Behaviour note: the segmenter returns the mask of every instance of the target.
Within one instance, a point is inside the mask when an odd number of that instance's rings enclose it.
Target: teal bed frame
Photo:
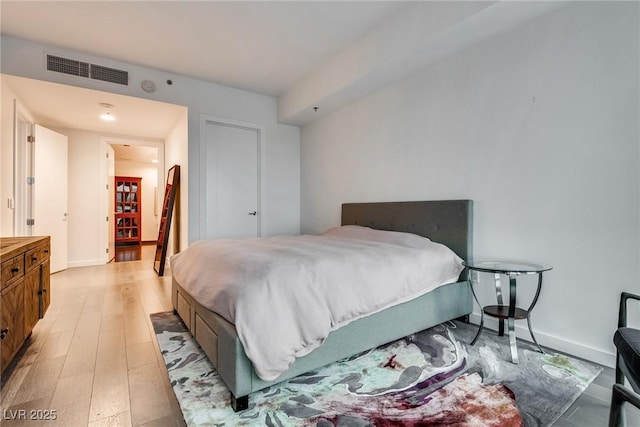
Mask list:
[[[172,299],[174,310],[182,319],[213,365],[231,392],[231,403],[234,410],[239,411],[248,408],[250,394],[341,359],[351,356],[456,318],[466,318],[473,310],[472,297],[467,280],[467,272],[463,271],[458,281],[440,287],[418,298],[392,307],[352,322],[341,328],[331,332],[324,344],[307,355],[296,360],[289,369],[273,381],[264,381],[258,377],[244,351],[233,324],[199,304],[174,278],[172,282]],[[472,258],[473,214],[473,204],[471,200],[447,200],[441,201],[359,203],[342,204],[342,225],[360,225],[383,230],[410,232],[447,245],[463,259],[468,260]]]

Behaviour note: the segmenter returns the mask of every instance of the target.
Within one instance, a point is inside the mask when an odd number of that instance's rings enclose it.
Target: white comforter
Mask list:
[[[240,340],[259,377],[267,381],[275,379],[293,363],[296,357],[303,356],[321,345],[330,332],[354,320],[419,296],[443,284],[456,281],[463,267],[460,258],[447,247],[414,234],[382,231],[358,226],[344,226],[331,229],[323,234],[238,240],[216,240],[195,242],[187,249],[171,258],[172,275],[199,303],[234,323]]]

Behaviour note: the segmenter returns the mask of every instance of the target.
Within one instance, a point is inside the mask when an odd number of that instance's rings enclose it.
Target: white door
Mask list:
[[[206,239],[225,238],[245,238],[260,236],[259,220],[260,216],[259,203],[259,156],[261,129],[218,121],[206,120],[204,127],[203,153],[201,167],[203,168],[206,199],[204,203],[204,213],[201,218],[203,223],[201,229]]]
[[[68,157],[67,153],[68,141],[67,137],[36,124],[34,131],[35,140],[34,147],[34,178],[33,191],[34,195],[33,210],[33,235],[49,235],[51,239],[51,256],[50,261],[51,273],[67,269],[68,214],[67,210],[68,194]]]

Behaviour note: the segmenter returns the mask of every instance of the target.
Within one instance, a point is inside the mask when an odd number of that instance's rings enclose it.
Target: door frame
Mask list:
[[[226,126],[255,131],[257,134],[257,157],[258,161],[257,168],[257,194],[256,207],[258,212],[257,225],[257,236],[262,237],[263,223],[267,206],[263,202],[265,200],[265,194],[263,174],[265,174],[265,155],[266,139],[265,126],[255,123],[226,118],[220,116],[200,114],[200,143],[199,186],[202,199],[204,194],[205,200],[200,200],[198,216],[199,229],[200,239],[206,229],[206,219],[207,215],[206,208],[206,198],[210,193],[206,187],[206,148],[206,128],[208,124]]]
[[[106,259],[106,263],[108,263],[115,259],[115,151],[111,145],[107,143],[105,148],[106,150],[106,156],[103,156],[104,162],[106,166],[106,180],[107,208],[106,212],[107,232]],[[100,204],[104,201],[100,198]]]
[[[100,187],[101,191],[105,191],[104,197],[100,197],[100,223],[102,224],[100,232],[100,248],[109,249],[109,233],[113,234],[115,229],[112,220],[110,224],[105,218],[114,218],[113,214],[109,215],[109,188],[113,188],[114,182],[108,182],[108,174],[106,157],[107,153],[107,149],[109,145],[132,145],[152,147],[158,149],[158,162],[157,166],[158,174],[158,181],[156,185],[156,189],[164,189],[165,161],[164,142],[157,142],[116,137],[100,136],[100,155],[102,160],[100,162]],[[105,250],[103,254],[103,261],[106,265],[116,254],[110,254]]]
[[[33,147],[28,138],[34,136],[34,121],[27,111],[18,100],[13,99],[13,147],[14,151],[13,178],[13,236],[31,236],[33,227],[27,224],[27,219],[33,218],[33,187],[27,184],[27,178],[34,175],[33,166]],[[20,123],[24,123],[24,128],[20,127]]]

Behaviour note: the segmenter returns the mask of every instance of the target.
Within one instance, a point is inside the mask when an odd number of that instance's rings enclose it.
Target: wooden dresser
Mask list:
[[[40,237],[16,237],[0,238],[1,285],[0,294],[0,373],[4,371],[32,331],[35,325],[44,315],[50,303],[50,236]]]

